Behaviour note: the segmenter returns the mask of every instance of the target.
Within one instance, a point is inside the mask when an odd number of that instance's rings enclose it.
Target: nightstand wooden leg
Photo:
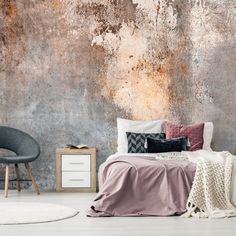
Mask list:
[[[38,186],[32,173],[32,170],[29,164],[30,163],[25,163],[25,166],[27,170],[29,178],[32,180],[32,183],[34,187],[37,194],[39,195],[40,193],[39,187]]]
[[[5,190],[4,195],[6,199],[8,197],[8,193],[9,181],[9,164],[7,164],[5,168]]]
[[[15,164],[16,178],[16,186],[19,193],[21,191],[20,180],[19,169],[18,164]]]

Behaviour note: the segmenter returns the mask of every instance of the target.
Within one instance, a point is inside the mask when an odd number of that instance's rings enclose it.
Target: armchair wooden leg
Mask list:
[[[30,163],[25,163],[25,166],[27,170],[29,178],[32,180],[32,183],[34,187],[37,194],[39,195],[40,193],[39,187],[38,186],[32,173],[32,170],[29,164]]]
[[[18,164],[15,164],[16,178],[16,186],[19,193],[21,191],[20,180],[19,169]]]
[[[9,164],[6,164],[5,171],[5,192],[4,195],[6,199],[8,197],[8,193],[9,179]]]

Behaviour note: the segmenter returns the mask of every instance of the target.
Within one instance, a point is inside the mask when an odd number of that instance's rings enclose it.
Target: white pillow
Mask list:
[[[163,125],[166,120],[145,121],[138,121],[130,120],[119,118],[117,118],[117,126],[118,132],[117,145],[118,143],[117,149],[117,153],[128,153],[128,143],[127,139],[126,132],[149,133],[159,133],[163,132]],[[203,137],[204,140],[203,147],[204,150],[212,150],[211,147],[211,143],[213,135],[213,131],[214,127],[212,122],[206,122],[204,126],[204,130]]]
[[[161,133],[162,131],[162,125],[164,124],[165,120],[145,121],[139,121],[129,120],[125,119],[117,118],[117,124],[118,134],[117,143],[118,145],[117,149],[117,153],[128,153],[128,143],[127,139],[126,132],[148,133]]]
[[[213,136],[213,132],[214,128],[213,122],[207,122],[203,124],[205,125],[204,126],[203,141],[204,139],[203,148],[205,150],[212,150],[211,148],[211,144]]]

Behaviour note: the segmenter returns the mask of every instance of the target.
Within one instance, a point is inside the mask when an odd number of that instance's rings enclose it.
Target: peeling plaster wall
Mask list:
[[[68,143],[85,143],[98,148],[98,165],[104,161],[107,156],[116,150],[116,117],[122,117],[145,120],[163,118],[185,123],[198,122],[211,120],[215,123],[214,146],[216,150],[229,150],[234,151],[236,142],[236,92],[236,0],[76,0],[0,0],[0,123],[21,129],[31,134],[39,141],[42,151],[41,156],[33,165],[36,176],[42,188],[51,189],[55,187],[55,148]]]

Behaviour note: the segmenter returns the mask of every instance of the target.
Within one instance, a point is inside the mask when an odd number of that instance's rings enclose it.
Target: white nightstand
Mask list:
[[[60,149],[56,149],[56,191],[81,192],[96,192],[96,148],[82,149],[76,149],[62,148]]]

